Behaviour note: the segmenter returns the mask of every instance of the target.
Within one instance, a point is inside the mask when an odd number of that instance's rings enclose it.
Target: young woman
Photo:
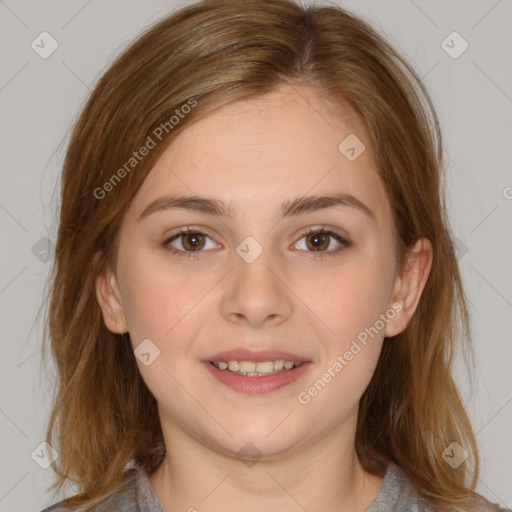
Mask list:
[[[57,451],[55,490],[72,481],[80,492],[45,511],[265,511],[352,512],[448,510],[500,510],[474,491],[478,473],[477,448],[468,418],[451,376],[452,355],[459,341],[469,343],[467,310],[442,195],[442,147],[437,118],[422,83],[395,50],[367,24],[339,7],[303,7],[291,1],[222,0],[193,3],[159,22],[138,39],[112,64],[92,93],[74,129],[63,166],[60,227],[52,278],[48,344],[58,370],[58,389],[46,439]]]

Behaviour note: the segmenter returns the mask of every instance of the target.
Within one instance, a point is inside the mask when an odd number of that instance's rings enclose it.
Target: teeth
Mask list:
[[[279,371],[283,369],[284,367],[285,361],[281,360],[276,360],[278,361],[274,361],[273,366],[274,366],[274,370]]]
[[[288,370],[293,368],[295,366],[299,366],[303,362],[297,362],[280,360],[259,362],[245,361],[237,361],[233,360],[231,361],[224,361],[214,362],[214,365],[218,368],[222,370],[228,369],[233,372],[238,372],[241,374],[248,376],[263,376],[273,374],[283,370],[284,369]]]
[[[247,361],[242,361],[238,362],[238,370],[239,372],[246,373],[250,372],[252,373],[256,371],[256,363]],[[274,369],[272,368],[273,369],[269,371],[271,371]]]
[[[267,362],[257,362],[255,366],[255,371],[258,373],[269,373],[274,371],[274,364],[271,360]]]

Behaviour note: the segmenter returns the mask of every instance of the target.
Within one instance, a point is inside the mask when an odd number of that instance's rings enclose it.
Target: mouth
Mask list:
[[[237,391],[248,394],[266,394],[274,392],[293,383],[306,373],[312,362],[301,358],[294,359],[291,354],[287,354],[286,358],[271,359],[267,357],[266,359],[261,355],[245,359],[233,359],[223,356],[210,360],[206,360],[201,363],[217,381]]]
[[[227,371],[250,377],[262,377],[276,374],[284,370],[290,370],[299,366],[304,363],[301,361],[294,361],[279,359],[272,361],[247,361],[243,360],[215,361],[210,361],[210,363],[220,370]]]

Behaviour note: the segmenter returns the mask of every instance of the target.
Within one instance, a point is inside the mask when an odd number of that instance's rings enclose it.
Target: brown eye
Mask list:
[[[321,228],[317,228],[315,229],[308,229],[302,236],[296,245],[303,243],[304,247],[297,247],[300,249],[310,253],[317,253],[313,256],[325,256],[336,255],[353,244],[351,242],[335,232]],[[331,246],[331,241],[334,241],[334,247]]]
[[[308,234],[305,238],[307,247],[314,251],[321,251],[325,250],[329,247],[330,241],[330,236],[323,232],[319,232],[315,233]]]
[[[182,244],[185,250],[189,251],[199,250],[203,248],[205,244],[205,238],[202,234],[194,232],[189,233],[181,234],[182,240]]]
[[[176,254],[187,256],[194,256],[206,251],[207,249],[216,248],[218,247],[209,236],[202,232],[191,229],[181,229],[178,234],[174,235],[163,242],[163,246],[167,248]]]

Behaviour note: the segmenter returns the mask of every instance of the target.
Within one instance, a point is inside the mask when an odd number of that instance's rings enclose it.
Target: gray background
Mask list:
[[[142,29],[177,7],[189,3],[159,0],[46,0],[0,0],[1,65],[0,69],[1,147],[0,225],[2,240],[0,275],[0,325],[2,329],[0,368],[0,511],[38,511],[53,502],[45,489],[52,479],[52,470],[39,467],[46,460],[38,445],[43,441],[50,403],[48,383],[40,372],[40,323],[36,318],[50,264],[57,223],[58,193],[57,182],[70,126],[84,99],[107,65]],[[512,45],[512,0],[452,1],[401,0],[341,2],[377,26],[412,63],[430,92],[440,118],[447,152],[449,205],[452,225],[458,241],[459,259],[471,307],[475,337],[477,373],[472,381],[458,364],[457,377],[472,420],[481,451],[482,467],[478,490],[493,501],[512,507],[512,394],[511,359],[512,301],[511,244],[512,222],[512,75],[509,56]],[[50,33],[60,46],[51,56],[43,60],[30,45],[44,30]],[[469,48],[456,59],[448,55],[440,44],[455,30],[468,42]],[[454,52],[461,48],[461,40],[448,41]]]

